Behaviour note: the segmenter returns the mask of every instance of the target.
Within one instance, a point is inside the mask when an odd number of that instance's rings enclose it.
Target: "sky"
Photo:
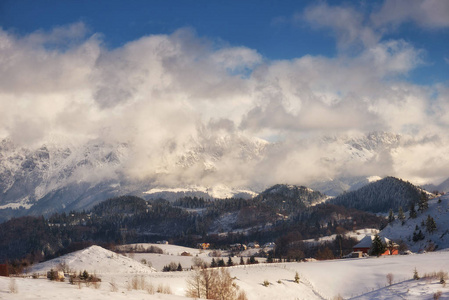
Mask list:
[[[449,142],[448,138],[449,112],[449,2],[441,0],[326,1],[27,1],[0,1],[0,138],[9,138],[20,146],[33,147],[55,140],[81,144],[95,139],[110,143],[127,143],[134,150],[124,166],[130,176],[141,177],[168,174],[161,184],[171,185],[221,182],[236,186],[282,182],[301,183],[352,175],[394,175],[422,183],[440,181],[449,176]],[[353,159],[346,146],[350,141],[363,139],[371,132],[387,132],[389,146],[367,154],[367,159]],[[398,143],[392,141],[394,135],[402,136]],[[207,151],[219,154],[207,156]],[[242,144],[246,150],[237,151]]]

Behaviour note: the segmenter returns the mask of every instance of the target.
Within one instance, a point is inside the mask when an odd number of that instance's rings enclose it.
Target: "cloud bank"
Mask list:
[[[296,17],[318,30],[331,30],[335,35],[339,53],[334,57],[308,55],[289,60],[270,61],[254,49],[241,46],[216,45],[213,41],[200,37],[191,29],[181,29],[169,35],[148,35],[115,49],[104,48],[101,33],[89,34],[83,22],[57,28],[49,32],[39,31],[22,37],[0,29],[0,137],[10,139],[20,146],[33,148],[49,142],[82,144],[95,139],[110,143],[128,143],[131,153],[123,163],[124,172],[133,179],[157,178],[159,184],[170,185],[225,183],[234,186],[261,186],[281,182],[303,184],[344,175],[393,175],[420,182],[440,179],[449,176],[449,144],[448,139],[449,101],[447,84],[420,86],[407,82],[407,74],[423,64],[423,51],[403,40],[383,40],[384,28],[409,21],[425,27],[449,26],[446,19],[439,15],[448,9],[444,2],[437,1],[441,9],[434,9],[429,0],[410,5],[408,1],[386,1],[380,9],[367,17],[350,7],[334,7],[322,3],[308,8]],[[378,141],[367,139],[367,134],[374,131],[400,134],[401,140]],[[354,149],[361,145],[367,149],[363,158],[354,157]],[[397,15],[391,13],[390,7],[407,5],[408,9]]]

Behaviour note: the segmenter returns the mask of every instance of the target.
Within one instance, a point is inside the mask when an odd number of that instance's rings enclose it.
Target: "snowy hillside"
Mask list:
[[[422,189],[415,186],[409,182],[393,177],[387,177],[385,178],[368,184],[357,190],[343,194],[331,200],[331,203],[344,206],[372,212],[388,212],[390,208],[397,212],[400,206],[404,211],[408,209],[412,203],[417,203],[421,196]]]
[[[30,273],[44,273],[51,269],[57,269],[62,263],[70,269],[77,272],[85,270],[91,273],[101,274],[108,273],[132,273],[141,274],[154,272],[155,270],[140,263],[132,259],[97,246],[91,246],[91,247],[65,255],[61,257],[36,265],[30,271]]]
[[[396,220],[381,231],[381,235],[397,241],[402,240],[406,243],[413,252],[423,251],[424,250],[433,244],[438,249],[445,249],[449,248],[449,195],[446,195],[429,200],[429,208],[423,212],[418,212],[416,218],[409,218],[409,214],[406,214],[406,219],[404,225],[400,220]],[[426,223],[429,216],[433,218],[437,227],[434,232],[430,233],[427,229]],[[418,241],[413,241],[413,236],[414,232],[418,233],[420,230],[423,233],[424,237]]]
[[[183,188],[153,188],[143,193],[150,199],[156,199],[160,198],[171,201],[174,201],[180,198],[188,196],[191,197],[213,198],[220,199],[230,198],[234,197],[239,198],[249,199],[256,196],[258,194],[250,190],[236,189],[232,188],[222,184],[220,185],[215,185],[210,187],[196,186],[191,186]]]
[[[393,256],[377,258],[350,259],[297,263],[280,263],[236,266],[228,268],[237,285],[245,291],[249,300],[300,299],[332,299],[338,296],[348,299],[432,299],[435,293],[440,292],[443,300],[449,298],[449,287],[438,283],[440,278],[412,280],[415,267],[420,276],[441,271],[446,272],[449,268],[449,252],[443,251],[425,254],[402,256]],[[102,280],[100,287],[92,287],[71,285],[67,282],[51,282],[46,279],[17,278],[13,279],[0,276],[0,298],[5,299],[60,299],[122,299],[139,298],[152,299],[186,299],[187,279],[192,276],[190,271],[176,272],[155,272],[136,261],[132,262],[128,258],[111,253],[99,247],[92,247],[60,258],[68,263],[73,270],[89,269],[99,274]],[[33,271],[43,272],[54,266],[56,260],[36,265]],[[161,245],[174,260],[180,257],[174,253],[181,249],[171,245]],[[129,287],[134,277],[145,284],[146,288],[138,291]],[[157,288],[163,286],[173,294],[163,294],[156,292]],[[393,285],[388,285],[387,276],[390,272]],[[297,271],[300,277],[299,283],[293,282]],[[10,293],[12,284],[14,284],[16,293]],[[195,253],[194,249],[184,249],[191,253]],[[269,286],[264,286],[262,282],[267,282]]]
[[[343,177],[325,181],[312,183],[310,186],[313,189],[321,192],[327,195],[335,197],[345,192],[352,191],[359,189],[370,183],[375,182],[382,179],[381,177],[377,176],[369,176],[367,177]]]

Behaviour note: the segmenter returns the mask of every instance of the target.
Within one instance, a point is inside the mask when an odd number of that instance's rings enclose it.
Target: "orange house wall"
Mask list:
[[[393,249],[391,254],[390,254],[389,250],[386,250],[382,255],[382,256],[384,255],[398,255],[399,253],[397,249]],[[368,253],[370,249],[371,248],[353,248],[354,253],[356,251],[361,251],[363,253]]]

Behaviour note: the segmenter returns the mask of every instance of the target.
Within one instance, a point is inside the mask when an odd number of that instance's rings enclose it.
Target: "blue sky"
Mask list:
[[[133,156],[124,166],[130,176],[143,177],[166,173],[164,184],[176,186],[180,181],[202,182],[207,185],[216,180],[234,186],[245,186],[250,182],[267,182],[266,173],[271,174],[270,183],[302,183],[348,175],[391,175],[421,182],[436,182],[449,176],[449,0],[311,1],[16,1],[2,0],[0,7],[0,138],[8,138],[23,146],[34,147],[56,140],[79,144],[98,139],[115,144],[124,142],[132,146]],[[249,145],[264,148],[265,142],[275,146],[253,161],[244,160],[251,154],[234,153],[231,146],[217,161],[209,157],[198,160],[188,169],[179,169],[178,160],[197,148],[214,150],[217,145]],[[384,142],[391,148],[356,160],[343,142],[361,141],[372,132],[387,132]],[[399,143],[394,142],[396,134],[402,136]]]
[[[245,46],[256,50],[268,59],[290,59],[310,54],[315,55],[333,56],[338,55],[334,33],[331,28],[318,28],[300,18],[306,8],[321,3],[316,1],[183,1],[176,0],[160,1],[54,1],[50,0],[40,1],[5,1],[0,2],[0,26],[5,30],[24,35],[40,30],[50,30],[56,26],[64,26],[71,23],[84,22],[90,33],[102,33],[104,44],[110,48],[118,47],[146,35],[159,34],[170,34],[180,28],[189,27],[196,31],[198,36],[207,38],[218,43],[228,43],[234,46]],[[382,39],[403,39],[421,51],[424,64],[407,74],[409,80],[422,84],[430,84],[449,81],[449,31],[447,23],[424,26],[413,20],[413,12],[409,17],[399,20],[394,29],[390,30],[383,34]],[[365,24],[369,21],[370,15],[379,11],[385,3],[381,1],[332,1],[328,3],[335,7],[351,7],[363,15]],[[439,13],[449,14],[447,10]]]

